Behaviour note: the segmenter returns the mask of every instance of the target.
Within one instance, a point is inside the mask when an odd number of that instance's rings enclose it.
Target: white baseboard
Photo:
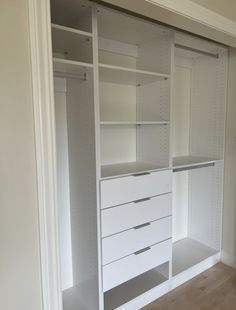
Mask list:
[[[228,253],[224,251],[222,251],[221,254],[221,259],[222,263],[223,263],[234,268],[236,268],[236,256],[232,254]]]
[[[219,262],[220,262],[220,257],[221,259],[220,253],[218,253],[208,258],[192,267],[175,276],[171,279],[171,288],[172,290],[186,282],[190,280],[201,273],[208,269],[212,267]]]

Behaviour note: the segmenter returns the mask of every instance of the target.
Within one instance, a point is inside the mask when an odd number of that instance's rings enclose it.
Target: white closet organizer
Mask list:
[[[89,310],[140,309],[145,305],[216,263],[220,260],[224,156],[224,140],[227,68],[227,49],[218,44],[180,33],[166,27],[101,6],[89,1],[73,0],[51,0],[53,62],[54,66],[57,160],[58,180],[58,217],[62,298],[64,310]]]

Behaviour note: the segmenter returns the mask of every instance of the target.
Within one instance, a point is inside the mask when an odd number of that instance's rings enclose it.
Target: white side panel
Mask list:
[[[169,125],[147,125],[143,126],[137,126],[137,161],[152,163],[164,168],[169,166]]]
[[[95,122],[92,71],[87,80],[67,79],[67,113],[68,135],[69,157],[70,190],[71,212],[72,255],[73,269],[74,287],[76,287],[77,294],[88,307],[90,309],[99,309],[99,299],[98,278],[99,274],[98,265],[97,223],[96,161],[95,146]]]
[[[143,84],[137,87],[137,120],[142,121],[170,121],[170,79],[163,80],[153,83],[143,85]]]
[[[129,202],[135,201],[141,199],[158,195],[171,192],[172,190],[172,170],[164,170],[158,172],[146,173],[138,175],[134,175],[121,178],[111,179],[101,181],[101,209]]]
[[[222,212],[223,190],[223,162],[220,161],[215,163],[214,167],[193,170],[189,172],[189,237],[204,244],[205,245],[217,250],[221,250],[222,226]]]
[[[171,66],[171,44],[173,33],[167,30],[163,30],[161,35],[157,37],[152,40],[143,42],[139,44],[138,49],[137,68],[142,70],[153,71],[163,73],[170,74]],[[157,30],[158,32],[158,26],[156,26]]]
[[[173,157],[187,155],[189,154],[189,142],[190,114],[191,92],[191,69],[185,67],[175,66],[174,73],[174,81],[173,85],[174,89],[173,91],[172,120],[172,127],[173,149]]]
[[[227,76],[227,50],[219,50],[219,58],[215,59],[210,57],[200,57],[194,60],[193,70],[191,114],[190,143],[190,155],[210,157],[212,158],[223,159],[224,155],[225,122],[226,106]]]
[[[136,87],[129,85],[116,84],[100,82],[100,121],[136,121]]]
[[[61,286],[63,291],[73,285],[72,262],[71,233],[70,204],[69,177],[68,150],[67,122],[66,107],[66,80],[55,78],[54,81],[54,87],[55,93],[54,97],[55,103],[56,138],[57,156],[57,177],[58,199],[59,239],[60,260],[61,274]]]
[[[124,162],[132,162],[136,161],[136,126],[101,126],[100,135],[101,133],[101,164],[104,165],[118,164]]]
[[[188,210],[189,204],[188,197],[189,183],[188,172],[184,171],[186,172],[182,172],[174,173],[173,176],[173,242],[174,242],[187,237],[188,233]]]

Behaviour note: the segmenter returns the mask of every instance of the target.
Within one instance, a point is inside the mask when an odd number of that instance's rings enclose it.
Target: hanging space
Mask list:
[[[186,271],[186,276],[192,266],[201,266],[205,268],[207,263],[218,260],[221,249],[222,210],[223,188],[224,148],[224,139],[227,71],[227,49],[218,45],[182,34],[176,33],[175,40],[175,60],[172,111],[172,140],[173,162],[173,258],[172,272],[174,277]]]
[[[91,3],[84,1],[64,1],[52,0],[51,5],[54,84],[56,135],[57,169],[57,195],[58,206],[57,215],[58,219],[60,271],[60,277],[62,293],[63,310],[92,309],[99,309],[100,300],[99,291],[99,267],[97,229],[97,178],[95,144],[95,122],[94,61],[93,57],[94,31],[92,24],[92,10]]]

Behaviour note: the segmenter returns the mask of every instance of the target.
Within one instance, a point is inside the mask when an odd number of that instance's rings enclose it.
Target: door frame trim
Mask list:
[[[53,83],[53,71],[51,39],[50,0],[28,0],[29,23],[30,33],[31,66],[32,76],[34,119],[35,141],[37,170],[38,209],[39,219],[40,246],[41,264],[42,298],[43,310],[62,310],[62,297],[60,281],[59,249],[57,212],[56,163],[56,147],[55,124],[54,98]],[[197,20],[181,12],[183,8],[181,3],[177,11],[177,2],[168,0],[137,0],[134,6],[134,1],[130,0],[108,0],[103,2],[116,4],[137,13],[141,6],[151,9],[155,12],[166,4],[165,10],[171,14],[175,14],[176,20],[180,21],[181,18],[190,22],[185,25],[191,30],[190,25],[194,23],[200,25],[208,29],[208,33],[213,30],[221,34],[224,34],[224,29],[216,29],[215,25],[206,24],[202,18]],[[204,18],[211,13],[211,17],[210,22],[214,21],[214,16],[225,25],[225,22],[232,26],[232,21],[228,20],[224,17],[217,14],[206,9],[202,8],[205,13]],[[234,41],[236,47],[236,30],[235,36],[231,36]],[[143,15],[145,12],[148,18],[148,11],[145,8]],[[192,3],[192,8],[195,8],[196,3]]]

